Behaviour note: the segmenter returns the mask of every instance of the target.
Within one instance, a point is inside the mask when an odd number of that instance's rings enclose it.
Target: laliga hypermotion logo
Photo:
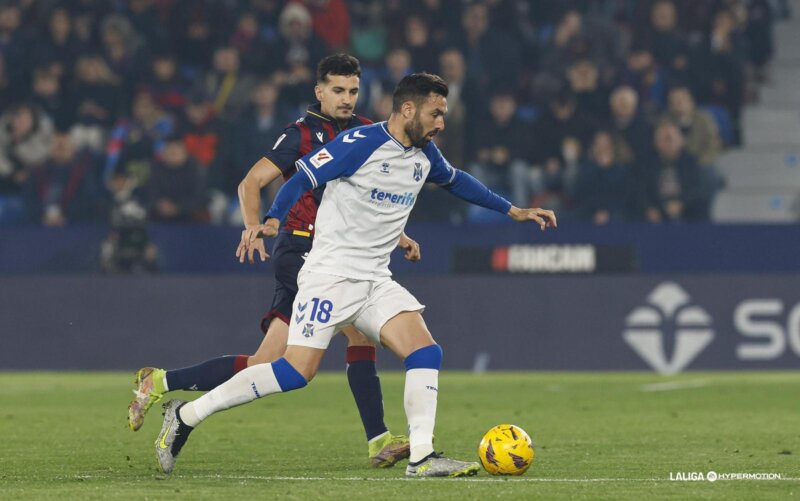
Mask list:
[[[625,341],[658,373],[667,375],[681,372],[712,340],[715,334],[711,328],[712,320],[708,313],[701,307],[689,304],[690,297],[677,283],[665,282],[652,291],[647,299],[648,304],[634,309],[626,318],[626,329],[623,334]],[[670,360],[666,357],[670,339],[674,339]]]

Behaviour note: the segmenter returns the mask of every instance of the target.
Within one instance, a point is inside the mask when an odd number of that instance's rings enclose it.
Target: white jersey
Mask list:
[[[297,169],[309,179],[314,188],[327,184],[317,215],[314,242],[303,269],[311,271],[360,280],[373,280],[391,275],[389,267],[391,253],[396,246],[420,191],[425,181],[445,185],[453,182],[457,172],[444,158],[433,142],[423,148],[405,147],[389,133],[385,122],[348,130],[319,150],[297,161]]]

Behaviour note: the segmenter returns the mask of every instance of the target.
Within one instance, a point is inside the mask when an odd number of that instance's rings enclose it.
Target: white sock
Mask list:
[[[259,364],[248,367],[236,374],[230,379],[199,398],[181,407],[180,412],[180,418],[186,425],[194,427],[212,414],[243,404],[264,396],[282,391],[272,368],[272,364]]]
[[[433,431],[435,423],[438,393],[438,369],[411,369],[406,372],[406,378],[404,396],[404,404],[409,426],[410,454],[409,462],[417,462],[433,452]]]

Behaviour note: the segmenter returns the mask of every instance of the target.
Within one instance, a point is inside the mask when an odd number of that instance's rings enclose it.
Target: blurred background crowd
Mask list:
[[[739,145],[741,108],[755,99],[773,50],[772,23],[788,13],[781,0],[416,0],[127,0],[3,0],[0,4],[0,225],[64,226],[77,223],[174,222],[240,224],[236,187],[249,169],[273,144],[283,127],[300,116],[314,99],[315,65],[326,54],[347,50],[361,60],[363,70],[358,113],[377,121],[389,117],[393,86],[407,73],[424,70],[442,75],[450,84],[448,127],[436,140],[453,165],[465,169],[520,206],[557,208],[560,218],[604,224],[611,221],[708,221],[710,203],[724,181],[714,166],[721,149]],[[433,187],[421,195],[415,220],[491,221],[497,216],[457,204]]]

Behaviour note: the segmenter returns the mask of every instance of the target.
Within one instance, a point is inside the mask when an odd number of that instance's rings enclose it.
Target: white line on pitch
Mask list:
[[[521,482],[556,483],[603,483],[626,482],[673,482],[668,477],[650,478],[547,478],[525,477],[465,478],[421,478],[399,477],[394,478],[374,477],[317,477],[283,476],[233,475],[175,475],[171,477],[186,480],[212,479],[223,480],[285,481],[333,481],[356,482],[366,481],[379,482],[408,482],[431,481],[480,482],[504,482],[508,483]],[[72,480],[76,479],[89,480],[108,480],[116,477],[109,475],[90,475],[55,476],[54,480]],[[800,478],[790,477],[773,480],[780,481],[800,482]],[[724,481],[734,481],[757,480],[759,479],[720,479]]]
[[[701,380],[678,381],[657,383],[644,385],[639,388],[643,392],[648,392],[671,391],[683,389],[687,389],[698,388],[706,386],[711,382],[706,379],[699,379]]]

